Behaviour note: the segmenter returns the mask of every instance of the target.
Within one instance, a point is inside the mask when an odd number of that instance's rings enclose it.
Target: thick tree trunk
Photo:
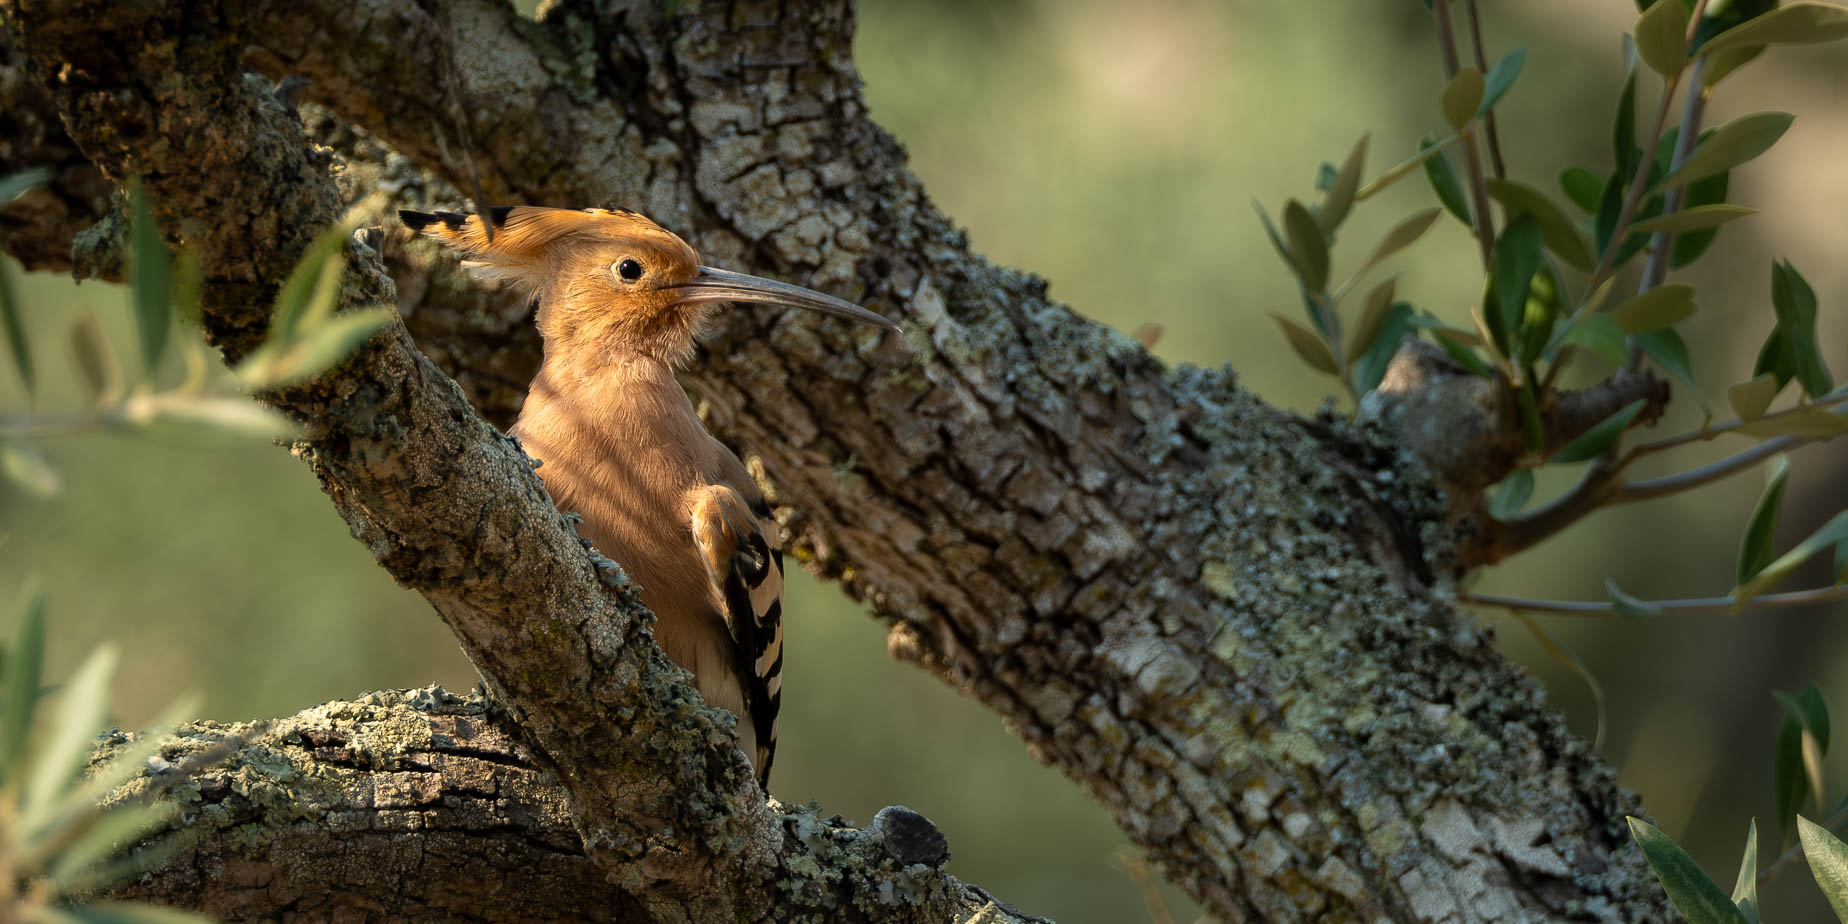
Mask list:
[[[364,6],[329,0],[119,9],[85,0],[0,0],[83,154],[114,178],[143,174],[165,225],[207,256],[207,334],[233,359],[257,342],[278,279],[337,208],[323,153],[306,145],[294,110],[239,74],[242,66],[312,79],[308,97],[367,130],[353,181],[420,166],[463,182],[455,119],[463,117],[490,201],[636,207],[690,238],[711,263],[782,276],[859,300],[903,321],[905,337],[742,310],[727,314],[690,379],[720,436],[759,461],[804,565],[866,599],[891,626],[892,648],[1002,713],[1034,754],[1085,786],[1170,877],[1227,920],[1654,919],[1666,913],[1622,819],[1640,808],[1447,595],[1455,564],[1447,501],[1411,455],[1337,420],[1305,421],[1262,405],[1222,371],[1164,367],[1130,340],[1046,300],[1043,281],[981,261],[905,170],[901,148],[867,119],[849,54],[852,10],[843,3],[616,4],[557,3],[537,25],[488,0]],[[557,773],[586,855],[648,920],[826,917],[847,906],[872,919],[975,914],[985,892],[873,851],[815,850],[805,814],[766,808],[721,725],[658,654],[620,570],[576,542],[514,447],[476,419],[450,381],[396,328],[336,373],[266,398],[311,429],[298,449],[382,567],[425,594],[454,629],[537,762]],[[430,254],[380,240],[417,343],[460,380],[490,420],[507,421],[537,349],[521,306],[463,289]],[[388,292],[377,250],[358,246],[351,301]],[[919,904],[867,902],[913,870],[900,893]],[[366,891],[342,879],[329,894]]]

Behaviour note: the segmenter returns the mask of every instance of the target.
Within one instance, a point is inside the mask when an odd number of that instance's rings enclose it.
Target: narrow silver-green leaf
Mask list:
[[[1627,333],[1638,333],[1659,330],[1670,327],[1692,316],[1696,311],[1694,287],[1684,284],[1664,284],[1635,295],[1613,307],[1607,315]]]
[[[1322,338],[1305,325],[1272,311],[1270,315],[1280,328],[1293,350],[1309,365],[1319,371],[1338,376],[1340,372],[1332,352]]]
[[[1763,439],[1788,436],[1821,441],[1831,440],[1848,432],[1848,416],[1811,406],[1793,409],[1743,423],[1735,428],[1734,432]]]
[[[43,185],[51,178],[52,172],[49,168],[36,167],[14,172],[0,178],[0,206],[4,206],[25,192]]]
[[[1355,393],[1364,395],[1376,389],[1383,379],[1392,359],[1408,335],[1416,336],[1416,329],[1411,322],[1416,313],[1410,304],[1401,301],[1393,303],[1387,310],[1382,328],[1351,365],[1350,376]]]
[[[348,216],[320,234],[292,270],[278,295],[269,335],[270,340],[287,343],[295,336],[307,313],[310,301],[317,288],[321,288],[330,261],[335,262],[344,270],[346,244],[358,219],[350,209]]]
[[[105,644],[92,652],[61,690],[56,720],[46,724],[45,733],[25,775],[25,787],[20,807],[22,829],[30,833],[55,808],[59,795],[73,783],[88,759],[92,738],[102,730],[107,706],[108,684],[119,655],[113,646]]]
[[[1756,884],[1758,875],[1756,823],[1754,818],[1750,824],[1738,875],[1731,898],[1750,924],[1760,924],[1759,905]]]
[[[1633,335],[1633,340],[1659,365],[1682,383],[1688,393],[1711,418],[1711,410],[1695,379],[1687,347],[1678,333],[1673,328]]]
[[[1406,218],[1392,228],[1382,239],[1360,272],[1366,272],[1386,259],[1414,243],[1430,228],[1442,211],[1439,207],[1429,207]]]
[[[116,806],[102,811],[69,846],[50,859],[45,872],[61,892],[109,885],[89,880],[93,868],[112,857],[133,848],[141,838],[163,826],[179,813],[179,808],[174,802],[160,802]]]
[[[1399,286],[1399,277],[1393,275],[1373,288],[1360,308],[1360,319],[1355,324],[1355,333],[1349,335],[1347,342],[1347,354],[1349,366],[1353,366],[1368,349],[1386,326],[1386,315],[1392,307],[1393,288]]]
[[[1792,376],[1797,379],[1806,394],[1816,398],[1833,390],[1833,378],[1821,354],[1816,336],[1817,300],[1814,291],[1789,260],[1779,260],[1773,266],[1773,306],[1784,334]]]
[[[44,618],[45,600],[41,589],[34,587],[27,594],[18,629],[6,654],[4,711],[0,715],[0,782],[12,780],[30,733],[41,686],[45,639]]]
[[[1646,399],[1637,399],[1589,429],[1553,454],[1548,461],[1554,463],[1571,463],[1588,461],[1602,454],[1616,443],[1628,426],[1646,404]]]
[[[268,362],[248,367],[241,365],[238,370],[250,386],[256,388],[274,388],[308,379],[327,371],[346,359],[365,342],[391,323],[395,315],[390,308],[354,309],[296,333],[294,342],[272,356],[262,357]]]
[[[1689,184],[1684,195],[1683,211],[1688,211],[1709,206],[1725,204],[1730,187],[1730,171],[1723,171],[1717,174]],[[1698,260],[1707,250],[1718,236],[1719,227],[1680,233],[1672,240],[1670,269],[1683,268]]]
[[[1575,224],[1557,204],[1543,192],[1531,186],[1515,181],[1491,178],[1486,181],[1489,194],[1513,211],[1533,216],[1543,229],[1548,249],[1574,268],[1587,272],[1593,268],[1593,259],[1589,245]]]
[[[1397,276],[1393,276],[1376,285],[1368,294],[1358,321],[1351,336],[1348,352],[1351,366],[1370,347],[1385,325],[1393,300]]]
[[[203,285],[203,268],[202,259],[197,249],[192,247],[185,247],[178,251],[174,261],[174,277],[171,301],[173,308],[180,316],[196,323],[201,310],[200,301]]]
[[[28,394],[35,395],[36,377],[30,344],[25,335],[11,281],[11,272],[5,259],[0,258],[0,334],[6,339],[15,369]]]
[[[1518,215],[1508,222],[1494,247],[1492,284],[1495,296],[1494,312],[1484,314],[1496,346],[1506,355],[1512,355],[1515,334],[1519,330],[1534,275],[1541,265],[1544,232],[1538,221],[1530,215]]]
[[[1636,45],[1639,56],[1650,68],[1665,77],[1675,75],[1686,66],[1687,12],[1678,0],[1669,3],[1655,2],[1638,19],[1634,31]]]
[[[1474,67],[1463,67],[1454,74],[1442,92],[1441,107],[1446,120],[1452,128],[1459,131],[1473,118],[1484,99],[1485,82],[1483,74]]]
[[[1286,203],[1283,215],[1284,227],[1293,260],[1292,264],[1305,287],[1310,293],[1319,293],[1326,290],[1329,267],[1329,256],[1326,242],[1321,227],[1303,204],[1293,198]]]
[[[90,403],[93,408],[114,396],[120,386],[121,376],[115,355],[94,316],[84,311],[72,325],[69,333],[72,350],[76,358],[78,368],[90,393]]]
[[[1623,39],[1627,69],[1626,79],[1620,93],[1613,124],[1613,155],[1616,168],[1614,177],[1626,181],[1636,173],[1641,155],[1636,140],[1635,111],[1636,60],[1634,43],[1630,36],[1625,35]]]
[[[1615,366],[1620,366],[1627,362],[1628,353],[1625,332],[1608,315],[1595,314],[1585,318],[1568,333],[1565,341],[1593,353]]]
[[[1423,161],[1423,168],[1434,193],[1442,206],[1467,227],[1471,224],[1470,212],[1461,183],[1447,155],[1440,154]],[[1421,150],[1432,146],[1437,143],[1428,136],[1420,142]]]
[[[1628,821],[1633,835],[1674,906],[1692,924],[1744,924],[1745,918],[1724,892],[1685,851],[1663,832],[1641,819],[1630,817]],[[1671,6],[1679,8],[1679,0],[1657,0],[1656,6]]]
[[[1727,76],[1762,55],[1766,48],[1763,44],[1749,46],[1725,48],[1716,53],[1709,53],[1704,45],[1701,52],[1707,56],[1708,65],[1703,75],[1703,83],[1708,88],[1714,87]]]
[[[1806,561],[1820,552],[1832,549],[1837,543],[1848,539],[1848,510],[1838,514],[1788,552],[1760,570],[1751,581],[1742,584],[1734,590],[1733,597],[1738,604],[1742,605],[1780,583]]]
[[[1652,233],[1662,231],[1678,233],[1710,229],[1756,213],[1755,209],[1729,204],[1719,204],[1687,208],[1674,213],[1633,223],[1629,229],[1634,233]]]
[[[1522,510],[1531,497],[1534,487],[1534,477],[1531,469],[1517,468],[1503,479],[1494,491],[1488,509],[1491,516],[1499,520],[1505,520]]]
[[[0,474],[34,496],[48,499],[62,495],[64,483],[61,473],[43,450],[34,444],[23,442],[0,442]]]
[[[1287,265],[1294,267],[1295,261],[1290,249],[1277,229],[1267,211],[1254,197],[1252,204],[1269,239],[1277,252]]]
[[[66,909],[73,918],[82,924],[212,924],[212,919],[194,913],[161,906],[120,902],[96,902]]]
[[[1418,153],[1395,165],[1370,182],[1362,186],[1356,194],[1356,200],[1365,200],[1388,188],[1416,168],[1422,165],[1430,158],[1437,155],[1450,145],[1460,140],[1460,136],[1453,134],[1440,141],[1430,141],[1420,146]]]
[[[1505,55],[1493,66],[1485,77],[1483,94],[1475,114],[1479,116],[1491,110],[1511,86],[1523,66],[1525,58],[1525,47],[1517,47]]]
[[[1567,199],[1588,214],[1596,213],[1605,181],[1584,167],[1569,166],[1561,169],[1557,177],[1557,182]]]
[[[1605,584],[1607,598],[1619,615],[1634,619],[1644,619],[1660,616],[1662,611],[1659,605],[1639,599],[1622,590],[1612,579],[1607,578]]]
[[[1324,196],[1320,216],[1322,229],[1331,237],[1349,213],[1357,192],[1364,167],[1368,136],[1363,135],[1351,151],[1343,166],[1330,183]]]
[[[1742,535],[1737,567],[1736,583],[1744,585],[1770,564],[1774,556],[1775,532],[1788,473],[1788,457],[1781,454],[1771,460],[1767,473],[1766,487],[1750,517]]]
[[[128,188],[130,211],[130,265],[133,300],[145,374],[151,374],[156,370],[169,338],[172,320],[171,311],[172,279],[170,254],[152,215],[144,188],[138,181],[131,181]]]
[[[1762,417],[1780,389],[1775,376],[1770,373],[1765,373],[1747,381],[1730,386],[1728,390],[1729,403],[1735,414],[1743,421],[1752,421]]]
[[[1770,149],[1787,130],[1794,119],[1791,113],[1768,111],[1742,116],[1721,126],[1710,136],[1699,144],[1686,160],[1653,188],[1652,192],[1658,192],[1728,170],[1754,159]]]
[[[156,409],[150,423],[176,424],[187,426],[202,426],[232,434],[263,439],[282,439],[296,435],[296,429],[289,420],[245,397],[232,395],[216,397],[204,396],[190,400],[165,403]]]
[[[1735,49],[1744,49],[1771,44],[1808,44],[1829,42],[1848,37],[1848,5],[1803,1],[1788,4],[1755,17],[1712,38],[1702,46],[1701,53],[1707,55]]]
[[[1804,855],[1814,878],[1839,920],[1848,923],[1848,846],[1821,826],[1799,816],[1797,822],[1799,837],[1804,849]]]

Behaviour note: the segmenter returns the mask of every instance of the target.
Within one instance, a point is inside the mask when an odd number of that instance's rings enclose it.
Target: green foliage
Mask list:
[[[1652,188],[1652,192],[1658,192],[1722,173],[1753,160],[1767,151],[1783,136],[1795,119],[1791,114],[1780,112],[1761,112],[1740,117],[1720,127],[1698,144],[1685,161],[1670,172]]]
[[[1805,857],[1814,878],[1840,921],[1848,922],[1848,846],[1824,828],[1804,818],[1798,818],[1799,832]]]
[[[1752,580],[1772,562],[1776,525],[1788,475],[1788,457],[1781,455],[1773,458],[1767,477],[1767,485],[1747,524],[1742,537],[1737,570],[1737,584],[1744,584]]]
[[[1465,198],[1461,182],[1447,155],[1438,152],[1423,161],[1424,171],[1434,193],[1442,207],[1467,226],[1471,223],[1470,210]],[[1420,154],[1434,150],[1437,142],[1428,136],[1420,142]]]
[[[0,336],[5,339],[16,370],[29,395],[35,391],[36,376],[31,352],[20,319],[10,280],[10,273],[4,262],[0,260]],[[25,192],[41,185],[49,179],[50,171],[41,168],[16,172],[0,178],[0,206],[4,206]]]
[[[1751,924],[1759,924],[1757,887],[1758,871],[1758,850],[1756,824],[1754,818],[1750,823],[1735,887],[1730,897],[1734,904]]]
[[[1811,682],[1794,696],[1774,690],[1772,696],[1783,710],[1774,756],[1773,783],[1778,825],[1787,837],[1806,796],[1811,796],[1818,811],[1823,809],[1824,789],[1821,763],[1828,750],[1830,731],[1828,710],[1819,688]]]
[[[1611,579],[1607,578],[1605,584],[1607,598],[1617,613],[1627,618],[1638,619],[1654,618],[1661,615],[1662,611],[1660,606],[1639,599],[1625,592]]]
[[[1553,463],[1572,463],[1588,461],[1601,455],[1613,447],[1626,429],[1647,403],[1645,399],[1636,399],[1593,426],[1558,450],[1548,460]]]
[[[180,386],[162,390],[154,387],[176,317],[197,318],[205,271],[196,252],[184,249],[175,256],[167,249],[140,184],[130,182],[124,202],[129,215],[128,260],[134,318],[141,350],[141,377],[126,377],[112,347],[93,317],[81,313],[70,327],[70,343],[79,373],[94,399],[88,413],[70,418],[29,417],[11,421],[0,418],[0,476],[31,494],[45,498],[60,493],[63,478],[36,440],[102,429],[142,430],[159,423],[269,439],[289,436],[294,430],[287,421],[234,391],[230,381],[210,388],[201,342],[189,337],[180,342],[192,371]],[[233,371],[246,389],[278,388],[305,381],[338,365],[395,320],[395,311],[383,305],[338,312],[346,266],[345,245],[363,213],[362,206],[317,238],[279,292],[269,337]],[[5,266],[0,264],[0,331],[4,331],[17,370],[30,389],[33,379],[32,353],[5,285]],[[30,186],[15,176],[0,181],[0,192]]]
[[[0,705],[0,874],[8,884],[0,915],[8,920],[50,920],[84,922],[200,922],[205,918],[168,909],[114,902],[65,903],[66,896],[102,888],[142,868],[154,847],[138,847],[142,840],[168,822],[174,811],[172,803],[126,798],[105,807],[101,802],[144,770],[166,737],[164,732],[190,704],[169,711],[158,725],[85,774],[97,736],[106,728],[107,691],[118,653],[108,645],[96,650],[60,689],[55,710],[47,716],[40,713],[45,636],[45,601],[36,590],[28,595],[15,637],[5,653],[4,700]]]
[[[145,191],[138,181],[130,181],[127,192],[130,214],[130,247],[129,264],[132,275],[132,292],[145,372],[150,376],[155,374],[169,338],[172,321],[172,277],[171,256],[152,215]]]
[[[1698,864],[1668,836],[1646,821],[1631,816],[1629,822],[1632,834],[1675,907],[1691,924],[1744,924],[1748,919],[1721,888],[1701,870]],[[1678,6],[1673,0],[1669,0],[1657,6]]]
[[[1492,110],[1512,85],[1524,65],[1526,52],[1525,48],[1515,48],[1500,59],[1485,77],[1485,85],[1481,100],[1474,115],[1481,116]]]
[[[366,210],[356,206],[342,220],[320,234],[290,274],[279,295],[267,340],[237,365],[236,373],[249,387],[257,389],[277,388],[305,381],[339,364],[395,318],[395,311],[385,306],[355,309],[335,316],[347,264],[344,248]]]
[[[1694,287],[1680,284],[1668,284],[1655,287],[1623,301],[1609,310],[1608,317],[1627,334],[1643,333],[1668,329],[1693,315],[1696,311]]]

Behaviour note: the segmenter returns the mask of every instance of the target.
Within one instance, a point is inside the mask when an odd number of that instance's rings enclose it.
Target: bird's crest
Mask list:
[[[492,240],[484,227],[481,215],[444,211],[428,212],[400,210],[400,219],[413,230],[433,238],[462,254],[465,267],[481,276],[506,279],[525,288],[537,289],[545,283],[556,248],[619,242],[654,249],[690,265],[697,264],[697,255],[681,239],[638,212],[620,208],[565,209],[524,206],[491,206],[485,215],[492,226]]]

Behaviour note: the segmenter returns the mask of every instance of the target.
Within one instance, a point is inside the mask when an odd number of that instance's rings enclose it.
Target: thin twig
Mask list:
[[[1462,137],[1466,172],[1471,192],[1475,234],[1478,240],[1485,271],[1492,268],[1495,233],[1489,209],[1489,201],[1480,153],[1476,144],[1473,123],[1467,122],[1458,130]],[[1460,68],[1455,42],[1454,26],[1450,17],[1449,0],[1436,0],[1432,6],[1440,50],[1447,80],[1454,78]]]
[[[1500,148],[1495,112],[1491,110],[1483,115],[1484,132],[1492,169],[1497,179],[1506,179],[1505,165]],[[1480,25],[1476,0],[1466,0],[1466,17],[1477,68],[1486,75],[1489,69],[1486,58]]]
[[[1810,401],[1776,412],[1765,414],[1750,421],[1735,419],[1633,447],[1624,457],[1623,467],[1639,458],[1691,443],[1708,441],[1739,429],[1751,423],[1774,421],[1784,417],[1818,409],[1827,409],[1848,403],[1848,384]]]
[[[1620,251],[1641,201],[1649,171],[1653,163],[1653,151],[1665,127],[1667,114],[1680,77],[1679,73],[1664,79],[1664,85],[1653,128],[1648,137],[1648,144],[1639,160],[1639,164],[1623,200],[1610,238],[1584,288],[1582,301],[1553,339],[1560,343],[1593,309],[1593,297],[1614,269],[1616,256]],[[1556,360],[1548,378],[1552,379],[1563,365]]]
[[[1707,94],[1702,84],[1708,58],[1704,56],[1696,59],[1691,73],[1670,172],[1683,165],[1697,142]],[[1669,269],[1673,231],[1656,231],[1648,248],[1649,254],[1639,291],[1646,291],[1662,284]],[[1684,203],[1687,189],[1686,185],[1677,185],[1665,193],[1662,213],[1664,217],[1678,212]]]
[[[1815,437],[1787,436],[1771,439],[1726,458],[1688,472],[1627,484],[1621,474],[1639,458],[1688,444],[1711,440],[1744,427],[1747,422],[1736,419],[1631,448],[1618,459],[1602,457],[1593,461],[1582,478],[1573,487],[1547,505],[1501,522],[1495,545],[1502,559],[1540,543],[1602,506],[1655,499],[1708,484],[1741,471],[1771,455],[1818,441]],[[1848,384],[1805,404],[1756,418],[1754,422],[1773,420],[1784,415],[1848,404]]]
[[[1785,867],[1803,854],[1803,847],[1800,839],[1769,866],[1763,869],[1757,878],[1756,885],[1762,886],[1768,883]],[[1848,807],[1843,807],[1823,823],[1822,827],[1833,831],[1848,820]]]
[[[1664,84],[1653,129],[1639,159],[1639,165],[1620,208],[1612,235],[1585,286],[1587,296],[1597,288],[1614,268],[1614,264],[1630,225],[1641,202],[1653,160],[1653,151],[1665,127],[1669,108],[1680,78],[1678,73],[1664,78]]]
[[[1536,599],[1488,594],[1466,594],[1459,595],[1459,602],[1470,605],[1524,612],[1551,613],[1570,615],[1614,615],[1619,611],[1610,601],[1567,601]],[[1848,599],[1848,585],[1843,585],[1751,597],[1744,605],[1773,608],[1811,605]],[[1709,597],[1646,602],[1647,606],[1666,612],[1726,611],[1741,607],[1741,602],[1731,597]]]
[[[1803,437],[1785,436],[1766,441],[1736,454],[1701,467],[1669,476],[1642,481],[1624,483],[1607,498],[1606,503],[1614,505],[1658,498],[1694,488],[1749,469],[1764,459],[1805,444],[1812,441]]]
[[[1685,96],[1683,112],[1670,168],[1671,173],[1682,165],[1691,153],[1699,136],[1706,97],[1703,82],[1708,58],[1703,56],[1695,59]],[[1673,231],[1663,230],[1654,234],[1647,249],[1648,255],[1638,294],[1661,285],[1666,279],[1672,256]],[[1687,188],[1684,183],[1665,192],[1661,216],[1666,217],[1679,212],[1685,199]],[[1626,368],[1633,371],[1641,366],[1643,351],[1640,342],[1631,336]],[[1696,25],[1707,0],[1698,0],[1695,12]]]

